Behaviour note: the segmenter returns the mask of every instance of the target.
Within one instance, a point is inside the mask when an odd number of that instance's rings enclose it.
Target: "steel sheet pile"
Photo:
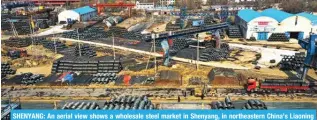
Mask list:
[[[65,104],[61,109],[80,110],[151,110],[155,109],[155,107],[153,103],[149,100],[147,96],[121,96],[117,97],[114,97],[110,100],[105,102],[104,105],[99,105],[95,102],[84,102],[86,101],[80,102],[70,102]]]
[[[283,58],[280,63],[280,69],[283,70],[295,70],[295,71],[301,68],[302,66],[303,68],[305,58],[305,56],[306,58],[305,53],[295,53],[295,55],[291,56],[283,56]]]
[[[12,69],[9,63],[1,63],[1,77],[3,78],[7,76],[8,75],[12,75],[16,73],[16,70]]]

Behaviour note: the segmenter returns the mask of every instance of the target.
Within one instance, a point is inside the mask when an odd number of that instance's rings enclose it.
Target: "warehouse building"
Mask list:
[[[138,1],[137,0],[135,9],[147,9],[145,10],[150,9],[154,9],[155,6],[153,1],[153,3],[141,3]]]
[[[88,20],[97,15],[97,13],[96,9],[92,8],[89,6],[83,6],[85,7],[78,8],[71,10],[66,10],[58,14],[58,19],[59,23],[65,23],[69,20],[73,20],[72,21],[76,20],[82,22],[88,21]]]
[[[278,21],[271,17],[267,16],[263,16],[259,13],[253,10],[249,9],[244,9],[246,10],[240,10],[235,20],[236,23],[239,27],[241,31],[244,38],[249,39],[251,38],[249,37],[254,37],[258,40],[265,40],[274,32],[278,25]]]
[[[242,33],[244,38],[249,39],[251,38],[249,37],[254,37],[258,40],[266,40],[270,37],[272,33],[284,33],[288,38],[303,39],[308,38],[311,31],[317,33],[317,16],[307,13],[292,14],[282,11],[275,9],[271,8],[265,10],[261,12],[257,12],[249,9],[244,10],[240,10],[237,15],[235,22],[239,27]]]

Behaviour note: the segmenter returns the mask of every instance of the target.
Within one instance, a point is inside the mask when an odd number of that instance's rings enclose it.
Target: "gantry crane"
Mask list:
[[[131,10],[134,6],[135,8],[135,4],[129,3],[125,3],[122,1],[117,1],[117,3],[99,3],[91,5],[92,6],[96,7],[98,12],[98,14],[102,13],[102,11],[103,11],[105,7],[111,7],[115,8],[122,7],[127,7],[129,11],[129,18],[131,15]]]
[[[304,61],[304,65],[303,68],[298,71],[298,77],[304,81],[306,78],[307,73],[309,68],[313,68],[313,63],[317,64],[317,34],[312,34],[312,32],[308,40],[301,39],[298,41],[302,48],[306,50],[307,52],[306,57]]]

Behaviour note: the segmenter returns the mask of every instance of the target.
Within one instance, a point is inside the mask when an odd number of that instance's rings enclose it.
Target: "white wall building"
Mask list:
[[[237,5],[236,6],[230,5],[212,5],[211,8],[212,9],[215,11],[227,10],[232,11],[236,11],[246,9],[253,9],[253,7],[251,6]]]
[[[238,25],[242,33],[244,38],[249,39],[251,38],[249,37],[254,37],[258,40],[266,40],[270,37],[272,33],[283,33],[289,38],[304,39],[309,37],[310,32],[316,32],[317,34],[317,16],[307,13],[291,14],[286,12],[270,8],[272,9],[267,9],[261,12],[257,12],[252,10],[247,10],[249,9],[239,11],[235,21],[237,25]]]
[[[138,1],[136,1],[136,4],[135,9],[154,9],[155,5],[154,3],[141,3]]]
[[[67,10],[63,11],[58,14],[58,22],[60,23],[62,21],[67,22],[68,19],[72,20],[83,21],[87,21],[93,17],[97,15],[96,9],[92,8],[88,6],[83,6],[85,7],[78,8],[71,10]]]

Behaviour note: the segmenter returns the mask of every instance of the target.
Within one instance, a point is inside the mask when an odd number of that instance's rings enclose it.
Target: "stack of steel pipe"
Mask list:
[[[39,82],[43,81],[44,77],[44,75],[39,74],[27,73],[23,73],[22,76],[23,76],[21,82],[22,84],[27,85],[33,85]]]
[[[92,80],[91,78],[91,83],[98,84],[107,84],[111,82],[116,81],[118,78],[116,74],[117,73],[96,73],[98,74],[94,74]]]
[[[250,99],[252,100],[248,100],[244,105],[242,109],[253,110],[266,110],[267,108],[266,104],[260,100],[256,100]]]
[[[12,75],[16,73],[16,70],[13,70],[10,65],[9,63],[1,63],[1,75],[2,77],[6,77],[8,75]]]
[[[280,69],[283,70],[295,70],[295,71],[301,68],[304,64],[305,57],[305,53],[296,53],[295,55],[291,56],[283,56],[283,57],[280,63]]]
[[[235,109],[235,107],[230,98],[230,97],[227,96],[225,99],[225,101],[220,101],[212,102],[211,106],[213,110],[214,109]]]

